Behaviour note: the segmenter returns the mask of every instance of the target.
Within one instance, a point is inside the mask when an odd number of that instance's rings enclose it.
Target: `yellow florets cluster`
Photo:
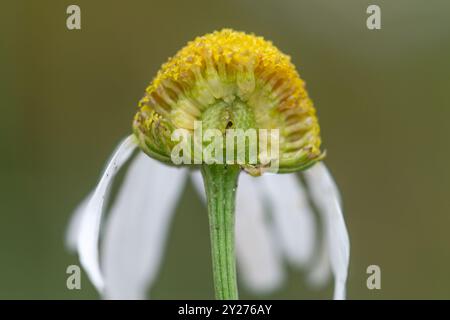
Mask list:
[[[296,100],[306,98],[307,94],[304,88],[304,83],[300,78],[288,55],[282,54],[271,42],[258,37],[229,29],[224,29],[195,39],[190,42],[166,63],[162,67],[151,84],[146,90],[148,96],[160,93],[158,89],[168,83],[173,81],[177,82],[182,86],[189,86],[196,78],[196,72],[206,68],[209,71],[216,72],[221,80],[248,82],[254,82],[258,78],[262,81],[267,80],[274,90],[286,94],[279,99],[290,97],[285,102],[284,107],[292,106]],[[254,88],[255,83],[251,83],[247,85]],[[288,85],[290,90],[283,91]],[[245,79],[245,73],[248,77],[254,79]],[[148,102],[144,97],[143,102]],[[249,73],[254,73],[254,77]],[[284,87],[280,87],[283,82]]]

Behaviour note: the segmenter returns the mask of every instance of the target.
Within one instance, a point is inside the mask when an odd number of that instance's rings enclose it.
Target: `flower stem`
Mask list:
[[[214,282],[216,298],[220,300],[234,300],[238,299],[238,293],[236,275],[236,269],[234,243],[234,229],[235,215],[234,213],[237,182],[240,170],[239,166],[233,165],[205,165],[202,166],[202,173],[207,196],[210,230]]]

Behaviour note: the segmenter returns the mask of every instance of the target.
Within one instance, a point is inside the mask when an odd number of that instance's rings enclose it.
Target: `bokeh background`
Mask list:
[[[0,279],[0,298],[58,299],[96,299],[98,295],[83,272],[82,291],[66,290],[66,267],[79,261],[64,248],[64,231],[73,209],[95,184],[106,161],[119,139],[130,133],[131,120],[146,86],[166,59],[194,37],[225,27],[255,33],[273,41],[281,50],[291,55],[307,85],[318,111],[328,156],[326,161],[341,188],[352,248],[347,297],[354,299],[450,298],[450,199],[449,192],[450,170],[449,126],[450,112],[450,3],[444,0],[348,1],[191,0],[187,1],[30,1],[2,1],[0,12]],[[190,186],[183,195],[172,228],[161,272],[152,294],[154,298],[213,298],[206,209]],[[265,298],[288,299],[331,298],[332,284],[318,291],[308,289],[301,272],[290,270],[289,280],[282,289]],[[66,7],[75,3],[82,8],[82,31],[66,30]],[[369,4],[379,4],[382,11],[382,30],[371,31],[366,28],[366,9]],[[366,286],[366,267],[372,264],[380,265],[382,273],[382,289],[369,291]],[[242,298],[260,298],[242,288]]]

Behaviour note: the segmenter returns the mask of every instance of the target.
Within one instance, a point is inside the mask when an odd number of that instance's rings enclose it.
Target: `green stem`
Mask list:
[[[235,197],[238,177],[240,170],[239,166],[233,165],[202,165],[202,171],[207,197],[209,217],[214,282],[216,298],[222,300],[234,300],[238,299],[238,293],[236,275],[236,269],[234,243],[234,227],[235,217],[234,213],[235,203]]]

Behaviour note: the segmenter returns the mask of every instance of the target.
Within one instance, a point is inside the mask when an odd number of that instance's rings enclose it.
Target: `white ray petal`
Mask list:
[[[329,255],[328,245],[325,240],[325,242],[321,244],[317,258],[318,258],[314,263],[309,269],[306,280],[309,285],[314,288],[323,288],[328,282],[330,278],[331,274],[330,258]]]
[[[267,201],[272,211],[272,216],[277,236],[281,244],[281,248],[289,261],[295,265],[300,267],[304,267],[310,264],[314,253],[316,236],[316,222],[314,214],[309,205],[306,195],[300,182],[295,174],[280,174],[276,175],[270,174],[266,174],[257,179],[266,197]]]
[[[89,195],[84,198],[74,211],[71,217],[67,228],[65,240],[66,247],[71,251],[76,251],[77,249],[79,239],[80,227],[81,222],[86,211],[86,208],[89,201],[93,194],[93,191]]]
[[[269,292],[274,290],[281,286],[285,276],[284,272],[282,259],[275,242],[274,235],[264,211],[263,196],[258,191],[256,185],[259,179],[250,176],[246,174],[241,174],[236,199],[236,248],[238,263],[245,282],[250,289],[260,292]]]
[[[162,258],[168,231],[180,194],[184,188],[187,171],[181,168],[170,167],[150,158],[143,153],[139,153],[131,164],[117,197],[113,205],[107,223],[103,242],[102,261],[105,283],[104,297],[108,299],[145,299],[148,286],[153,283],[157,275]]]
[[[102,275],[100,270],[98,250],[98,245],[100,226],[102,216],[103,206],[110,185],[115,175],[122,165],[128,160],[136,146],[133,136],[129,136],[120,144],[114,153],[109,162],[97,186],[87,204],[80,222],[79,236],[77,244],[80,261],[94,285],[101,292],[104,284]]]
[[[268,293],[280,287],[283,281],[285,276],[281,257],[276,247],[273,233],[267,220],[264,214],[263,199],[262,195],[258,193],[256,185],[258,182],[259,178],[253,178],[246,174],[242,173],[239,178],[236,200],[236,220],[235,233],[237,262],[238,272],[242,275],[242,279],[245,285],[251,290],[261,293]],[[200,173],[194,172],[192,176],[194,184],[201,195],[204,202],[206,200],[202,178]]]
[[[200,170],[194,170],[196,171],[192,171],[190,176],[191,178],[191,180],[201,199],[204,203],[205,205],[206,203],[206,194],[205,192],[203,178],[201,173]]]
[[[331,267],[335,280],[334,299],[345,299],[346,283],[349,263],[350,243],[340,203],[340,196],[336,185],[330,173],[324,164],[320,162],[305,172],[305,176],[311,191],[311,195],[314,201],[324,218]]]

